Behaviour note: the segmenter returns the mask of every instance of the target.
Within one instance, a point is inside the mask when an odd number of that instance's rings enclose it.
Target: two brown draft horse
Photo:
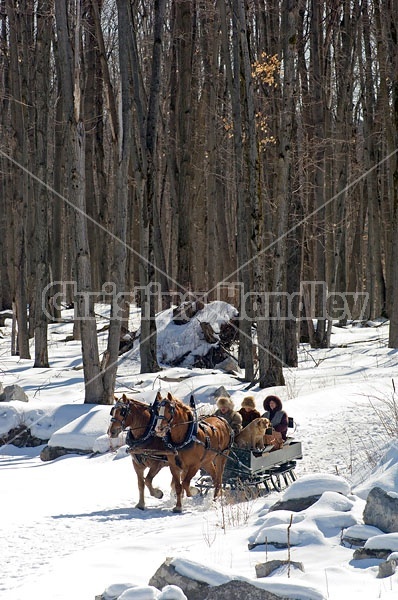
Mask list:
[[[214,499],[218,496],[222,487],[222,476],[232,441],[231,429],[224,419],[214,416],[205,417],[199,420],[196,417],[194,406],[190,407],[174,397],[169,393],[165,399],[157,398],[157,416],[155,428],[155,434],[164,440],[166,446],[177,452],[177,456],[173,460],[169,460],[169,464],[177,497],[177,502],[173,512],[182,512],[182,495],[184,490],[187,496],[191,496],[190,482],[199,469],[203,469],[211,476],[215,490]]]
[[[164,400],[159,393],[152,407],[142,402],[122,396],[111,409],[111,422],[108,429],[108,435],[115,439],[123,430],[128,429],[126,441],[133,460],[133,465],[137,476],[139,492],[139,501],[135,507],[145,509],[144,491],[146,486],[153,497],[161,498],[164,494],[152,485],[153,479],[165,465],[170,467],[177,499],[173,512],[182,512],[182,491],[188,496],[192,495],[190,482],[199,469],[203,469],[211,476],[215,490],[214,499],[218,496],[221,489],[223,472],[232,441],[231,430],[227,422],[223,419],[213,416],[197,419],[195,410],[169,394]],[[145,469],[149,470],[145,477]]]
[[[170,452],[162,441],[152,435],[156,416],[151,406],[123,395],[121,399],[117,400],[111,411],[111,422],[107,432],[109,437],[116,438],[123,430],[128,429],[126,441],[128,445],[138,482],[139,498],[136,508],[145,509],[144,491],[146,486],[153,497],[163,498],[163,492],[152,484],[154,478],[164,466],[168,466],[168,460],[167,456]],[[149,469],[146,476],[145,469]]]

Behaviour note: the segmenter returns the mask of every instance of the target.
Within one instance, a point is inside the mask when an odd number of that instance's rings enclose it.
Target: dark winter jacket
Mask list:
[[[265,411],[262,416],[268,418],[271,422],[274,429],[282,434],[283,440],[286,440],[287,436],[288,424],[288,418],[287,414],[283,409],[281,400],[276,396],[271,395],[271,396],[266,397],[263,404]],[[270,405],[270,401],[274,401],[276,403],[276,407],[271,412]]]
[[[242,418],[242,428],[244,428],[245,427],[255,419],[260,417],[261,416],[259,412],[255,409],[250,409],[252,410],[247,411],[243,408],[242,408],[238,411]]]

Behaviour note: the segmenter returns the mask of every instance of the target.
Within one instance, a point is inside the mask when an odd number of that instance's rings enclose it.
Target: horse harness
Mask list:
[[[207,450],[211,450],[218,454],[223,454],[231,448],[234,436],[233,431],[226,420],[220,417],[219,418],[229,426],[230,438],[227,448],[221,451],[211,448],[211,443],[207,428],[210,428],[214,434],[217,430],[210,424],[202,420],[198,420],[194,399],[191,395],[190,402],[190,407],[193,412],[193,418],[189,422],[189,427],[184,440],[180,443],[173,443],[171,436],[171,424],[174,418],[175,408],[168,400],[163,400],[159,403],[156,399],[153,405],[148,405],[151,415],[149,422],[143,436],[135,438],[129,427],[126,438],[126,443],[130,449],[137,448],[155,435],[155,428],[158,420],[166,420],[168,426],[168,430],[164,439],[165,446],[177,454],[178,450],[186,449],[196,442],[201,445]],[[130,412],[130,406],[119,400],[111,409],[111,422],[115,422],[120,423],[122,429],[125,429],[125,422]],[[152,458],[156,457],[162,460],[161,455],[149,451],[139,453],[140,456],[146,456]],[[168,403],[171,415],[168,419],[164,415],[164,408]],[[205,436],[204,442],[197,437],[199,428]],[[119,409],[121,419],[114,416],[115,409]],[[140,463],[141,462],[136,453],[135,455]]]
[[[156,414],[152,407],[148,406],[149,411],[150,409],[151,416],[148,424],[143,436],[135,438],[132,432],[131,428],[129,428],[127,433],[126,440],[126,444],[131,448],[139,445],[147,441],[150,437],[154,435],[154,431],[156,420]],[[120,424],[123,430],[125,429],[125,422],[130,412],[130,405],[126,404],[123,402],[119,401],[112,407],[111,412],[111,422],[116,422]],[[118,409],[121,417],[121,419],[116,418],[114,415],[115,409]]]
[[[203,420],[199,420],[197,416],[196,409],[193,397],[191,395],[190,406],[193,412],[193,418],[189,422],[189,427],[184,440],[180,443],[173,443],[171,436],[171,424],[174,416],[175,408],[168,400],[163,400],[159,405],[159,407],[165,406],[168,402],[170,409],[171,415],[167,421],[169,428],[165,437],[164,440],[165,445],[176,453],[179,450],[188,448],[196,443],[204,447],[205,451],[210,450],[215,453],[222,455],[229,450],[233,442],[234,436],[233,430],[225,419],[220,418],[223,422],[227,424],[229,430],[230,436],[228,447],[221,451],[211,447],[211,441],[207,430],[210,429],[214,434],[217,431],[215,427]],[[205,437],[204,441],[198,437],[198,430],[202,431]],[[165,419],[164,414],[158,414],[158,419]]]

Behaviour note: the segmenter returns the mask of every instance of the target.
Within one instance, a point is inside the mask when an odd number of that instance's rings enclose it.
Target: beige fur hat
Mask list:
[[[229,408],[230,409],[234,409],[234,405],[232,400],[230,398],[226,397],[219,397],[217,400],[217,407],[220,408],[225,406]]]
[[[241,406],[244,407],[248,407],[252,409],[254,409],[256,408],[255,404],[255,400],[253,396],[246,396],[242,401]]]

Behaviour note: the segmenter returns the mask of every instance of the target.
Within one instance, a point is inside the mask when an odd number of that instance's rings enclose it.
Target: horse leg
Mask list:
[[[219,495],[222,489],[222,476],[226,459],[225,456],[218,455],[212,460],[207,461],[204,467],[207,472],[211,476],[214,488],[214,494],[213,499],[215,500]]]
[[[178,513],[182,513],[182,500],[183,488],[181,482],[181,469],[175,465],[169,464],[169,467],[172,474],[172,486],[170,486],[174,489],[176,496],[176,504],[174,508],[173,507],[173,512]]]
[[[218,494],[218,490],[219,486],[217,479],[217,471],[214,464],[212,459],[209,458],[209,459],[204,462],[202,466],[211,478],[212,480],[213,485],[215,489],[214,496],[215,499]]]
[[[136,508],[143,510],[145,509],[145,502],[144,498],[145,482],[144,475],[145,467],[138,463],[132,456],[133,460],[133,465],[137,476],[137,480],[139,493],[139,500],[137,504],[136,503]]]
[[[190,484],[193,477],[194,477],[198,470],[198,468],[194,466],[190,466],[186,471],[183,477],[182,481],[182,485],[183,489],[188,497],[191,497],[197,493],[197,488],[191,487]]]
[[[149,491],[152,496],[160,500],[163,496],[163,492],[158,488],[153,487],[152,483],[153,479],[159,472],[163,468],[164,464],[160,461],[156,461],[156,463],[152,464],[145,478],[145,484]]]
[[[214,499],[216,499],[219,495],[222,490],[222,476],[226,460],[226,457],[218,455],[214,461],[215,469],[215,484]]]
[[[222,490],[222,479],[224,471],[225,466],[228,456],[224,454],[219,454],[214,458],[215,473],[216,471],[215,478],[215,486],[214,499],[216,499]]]

